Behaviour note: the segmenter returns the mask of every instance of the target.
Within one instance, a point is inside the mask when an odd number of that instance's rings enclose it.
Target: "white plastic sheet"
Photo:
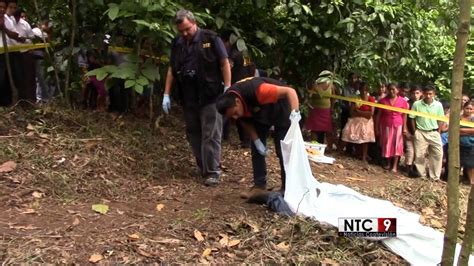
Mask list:
[[[338,217],[374,217],[397,218],[397,237],[382,239],[383,243],[395,253],[399,255],[413,265],[434,265],[440,263],[443,245],[443,234],[429,227],[424,226],[419,223],[419,215],[407,211],[395,206],[391,202],[368,197],[342,185],[336,185],[318,182],[313,176],[306,152],[302,135],[297,121],[292,121],[291,126],[285,138],[282,142],[282,149],[286,175],[286,188],[284,198],[291,210],[300,215],[311,217],[317,220],[338,227]],[[474,265],[474,259],[471,255],[468,265]],[[459,244],[456,251],[456,260],[460,249]]]

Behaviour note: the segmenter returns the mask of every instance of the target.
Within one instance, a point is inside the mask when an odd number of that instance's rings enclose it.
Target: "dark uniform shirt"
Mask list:
[[[180,70],[182,72],[184,84],[183,93],[184,102],[188,105],[196,104],[196,100],[198,97],[198,91],[196,79],[196,74],[199,73],[198,68],[203,66],[199,66],[199,57],[200,49],[204,48],[198,46],[202,44],[203,32],[199,27],[193,39],[189,43],[180,35],[177,40],[177,45],[184,48],[180,51],[183,53],[180,64],[182,66]],[[228,58],[228,55],[224,45],[220,38],[216,38],[215,41],[214,51],[219,61]],[[170,59],[172,63],[175,60],[179,60],[177,56],[172,51]]]

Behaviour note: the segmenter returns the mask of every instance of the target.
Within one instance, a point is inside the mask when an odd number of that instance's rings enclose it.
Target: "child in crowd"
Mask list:
[[[332,112],[334,105],[334,99],[326,97],[335,94],[335,87],[333,83],[329,81],[319,82],[317,79],[310,90],[311,96],[312,94],[311,101],[312,108],[307,119],[305,123],[305,128],[311,131],[313,135],[315,135],[318,142],[323,144],[326,136],[328,147],[327,151],[332,151],[334,139],[333,137]],[[319,78],[324,78],[324,76],[320,76]]]
[[[415,130],[412,126],[411,119],[413,118],[407,117],[407,131],[405,135],[405,164],[408,175],[417,175],[414,173],[415,169],[413,167],[415,155],[414,138]],[[422,88],[418,85],[414,84],[410,86],[410,99],[408,103],[411,110],[413,103],[421,99],[422,95]]]
[[[403,139],[403,135],[406,134],[406,114],[404,114],[384,109],[379,109],[376,118],[376,125],[378,125],[375,130],[376,135],[379,136],[379,140],[382,150],[382,157],[387,158],[387,164],[384,168],[396,173],[398,170],[398,164],[400,156],[403,155],[404,150]],[[399,91],[397,85],[392,83],[388,85],[388,92],[387,96],[378,102],[382,104],[405,109],[409,108],[406,100],[397,94]]]
[[[387,85],[384,83],[380,83],[380,85],[377,92],[376,97],[375,97],[377,102],[379,102],[379,101],[387,96]]]
[[[464,169],[464,171],[469,179],[471,186],[474,186],[474,128],[461,126],[460,131],[460,158],[461,164]],[[464,104],[463,113],[461,117],[461,121],[467,121],[474,122],[474,101],[469,101]]]
[[[403,97],[407,102],[411,99],[408,97],[410,93],[410,89],[407,83],[405,82],[400,82],[398,86],[399,92],[399,96]]]
[[[374,124],[373,117],[374,111],[374,107],[366,105],[362,105],[353,103],[352,102],[350,112],[351,110],[351,116],[348,121],[343,130],[342,135],[342,141],[356,144],[360,144],[362,152],[362,161],[367,163],[368,143],[375,142]],[[368,86],[366,82],[360,82],[359,87],[359,96],[361,100],[372,102],[375,102],[375,98],[369,95],[369,90]]]
[[[469,96],[467,94],[463,94],[462,96],[461,105],[461,116],[463,113],[464,105],[471,100]]]
[[[95,108],[98,111],[102,112],[106,110],[106,97],[107,95],[105,87],[105,81],[103,80],[99,81],[95,76],[89,76],[88,81],[84,95],[84,100],[89,103],[89,107]],[[88,72],[99,68],[102,66],[95,51],[88,51],[87,54],[88,68]]]

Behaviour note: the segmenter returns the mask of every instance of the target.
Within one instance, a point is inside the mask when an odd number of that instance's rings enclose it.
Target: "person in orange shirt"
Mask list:
[[[266,190],[267,178],[267,174],[265,157],[269,154],[266,146],[266,140],[272,126],[274,127],[274,133],[273,137],[276,151],[280,164],[282,185],[281,183],[281,191],[283,192],[285,188],[285,174],[280,141],[283,140],[290,126],[290,119],[298,121],[301,119],[299,111],[299,102],[297,94],[294,89],[279,81],[269,78],[255,77],[236,83],[229,88],[226,93],[219,97],[216,103],[218,112],[228,118],[232,118],[238,121],[243,126],[253,142],[251,146],[254,186],[248,191],[241,194],[241,197],[247,199]]]

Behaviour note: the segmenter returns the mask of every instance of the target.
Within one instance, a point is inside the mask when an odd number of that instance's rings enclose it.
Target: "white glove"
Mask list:
[[[231,87],[229,86],[224,86],[224,93]]]
[[[254,146],[255,144],[256,149],[260,155],[265,156],[269,155],[268,154],[268,150],[267,149],[260,139],[259,138],[254,141]]]
[[[299,122],[301,120],[301,116],[300,112],[296,110],[292,110],[291,114],[290,115],[290,120],[293,121]]]
[[[167,114],[169,114],[170,108],[171,110],[171,105],[170,98],[168,94],[164,94],[162,105],[163,111]]]

